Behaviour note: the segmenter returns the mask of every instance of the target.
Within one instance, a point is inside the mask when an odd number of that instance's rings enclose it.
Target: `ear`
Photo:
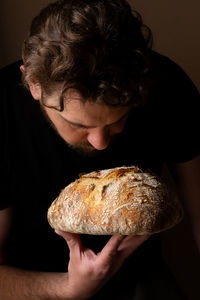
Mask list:
[[[22,65],[21,64],[20,69],[23,74],[25,69],[24,66],[24,65]]]
[[[39,84],[35,82],[28,82],[29,88],[32,95],[35,100],[41,100],[41,88]],[[20,68],[20,69],[23,74],[25,70],[24,65],[21,65]]]

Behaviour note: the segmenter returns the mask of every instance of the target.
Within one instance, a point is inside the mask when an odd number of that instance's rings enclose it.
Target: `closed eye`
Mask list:
[[[70,126],[70,127],[78,129],[87,129],[96,128],[96,126],[89,126],[79,123],[73,122],[67,119],[62,116],[61,116],[63,120],[65,120]],[[110,126],[119,124],[121,122],[128,116],[129,112],[129,111],[125,114],[118,120],[117,121],[110,124],[105,125],[105,127],[109,127]]]
[[[83,129],[87,129],[92,127],[85,126],[81,124],[77,124],[70,122],[66,122],[71,126],[69,127],[80,129],[78,128]]]

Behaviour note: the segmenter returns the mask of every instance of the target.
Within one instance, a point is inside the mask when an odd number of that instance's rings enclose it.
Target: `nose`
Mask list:
[[[87,139],[90,144],[96,149],[99,150],[101,150],[106,149],[110,142],[110,138],[109,129],[107,128],[93,128],[88,134]]]

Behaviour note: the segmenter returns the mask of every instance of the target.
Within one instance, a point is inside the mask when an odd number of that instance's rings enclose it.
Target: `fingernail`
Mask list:
[[[121,235],[117,235],[118,240],[121,241],[127,236]]]
[[[55,230],[55,233],[59,235],[62,235],[61,231],[57,230]]]

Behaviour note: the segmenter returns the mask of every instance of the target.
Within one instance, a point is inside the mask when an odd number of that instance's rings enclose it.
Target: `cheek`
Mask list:
[[[66,142],[74,144],[75,143],[85,141],[87,138],[87,132],[84,130],[80,130],[73,128],[70,126],[51,110],[47,108],[45,108],[45,113],[53,127],[57,132]]]
[[[71,143],[75,143],[86,140],[87,136],[87,133],[85,131],[73,129],[71,128],[67,125],[67,126],[62,127],[62,130],[60,131],[59,132],[62,137],[68,142]]]

